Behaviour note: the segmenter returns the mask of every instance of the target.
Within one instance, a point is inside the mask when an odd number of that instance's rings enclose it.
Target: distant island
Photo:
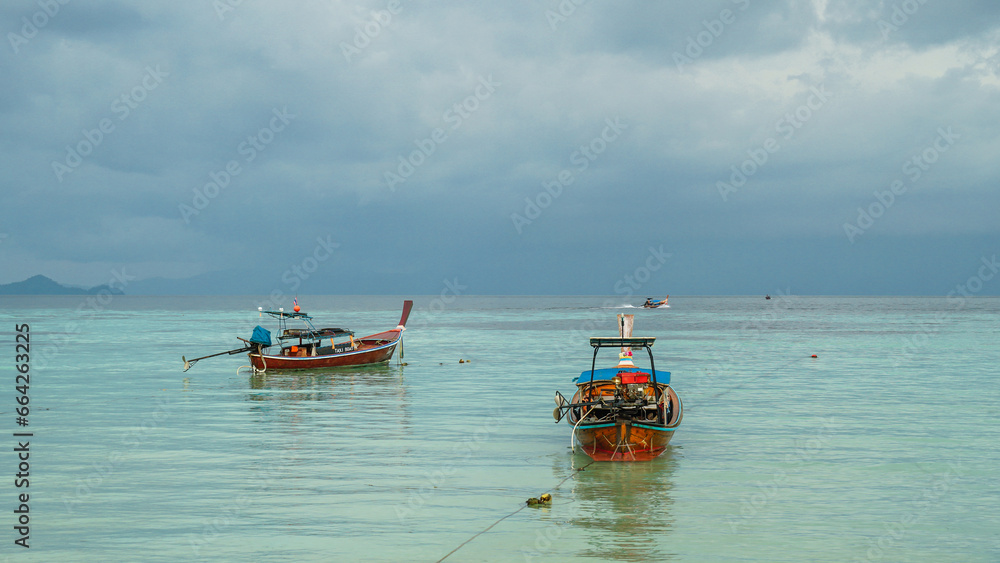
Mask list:
[[[124,295],[123,291],[104,285],[95,286],[90,288],[74,287],[61,284],[43,275],[36,275],[23,281],[6,284],[0,284],[0,295],[95,295],[102,292],[106,294],[117,295]]]

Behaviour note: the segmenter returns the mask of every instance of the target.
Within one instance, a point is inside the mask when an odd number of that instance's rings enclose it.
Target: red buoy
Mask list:
[[[815,358],[817,358],[817,356],[818,355],[814,354],[810,357]]]

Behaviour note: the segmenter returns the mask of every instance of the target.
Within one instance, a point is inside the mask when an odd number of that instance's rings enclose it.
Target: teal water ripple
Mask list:
[[[0,297],[0,329],[12,355],[14,323],[31,323],[32,549],[15,555],[30,561],[74,560],[435,561],[505,516],[510,516],[460,549],[447,561],[1000,561],[998,459],[1000,298],[968,299],[961,308],[944,298],[754,298],[672,297],[670,310],[619,309],[607,306],[608,298],[461,297],[444,307],[428,308],[433,298],[418,298],[405,338],[405,365],[250,376],[241,355],[207,359],[183,373],[180,360],[237,347],[259,320],[254,298],[116,297],[99,312],[80,311],[77,297]],[[571,393],[573,377],[590,366],[589,335],[613,335],[616,312],[636,314],[635,334],[656,336],[656,368],[672,372],[672,384],[685,402],[685,419],[666,454],[647,464],[595,464],[570,448],[570,426],[552,422],[553,392]],[[363,335],[395,326],[401,298],[323,296],[298,299],[323,326],[346,326]],[[13,372],[8,361],[0,410],[13,430]],[[562,481],[551,507],[517,509]],[[16,491],[8,478],[8,505]]]

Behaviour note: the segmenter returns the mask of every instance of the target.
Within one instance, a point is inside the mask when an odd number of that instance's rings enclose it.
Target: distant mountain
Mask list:
[[[104,291],[108,292],[113,295],[123,295],[124,292],[106,285],[101,285],[89,288],[74,287],[61,284],[43,275],[37,275],[23,281],[6,284],[0,284],[0,295],[94,295]]]

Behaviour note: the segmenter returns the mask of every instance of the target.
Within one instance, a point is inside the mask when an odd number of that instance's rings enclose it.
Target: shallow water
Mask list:
[[[405,337],[405,365],[254,376],[236,369],[247,362],[244,355],[213,357],[183,373],[181,355],[199,356],[238,347],[259,320],[255,298],[120,297],[89,305],[86,297],[0,297],[0,314],[7,357],[14,359],[14,324],[29,323],[31,332],[31,406],[30,550],[14,545],[16,455],[4,455],[7,516],[1,554],[28,561],[163,560],[350,561],[546,561],[1000,561],[998,458],[1000,299],[756,297],[671,297],[670,309],[622,309],[621,297],[505,297],[417,298]],[[613,336],[618,312],[634,313],[636,336],[655,336],[657,369],[672,372],[672,384],[684,401],[685,419],[666,454],[647,464],[594,463],[570,446],[570,426],[552,421],[553,392],[572,393],[572,378],[591,365],[588,336]],[[348,327],[362,335],[396,326],[402,297],[299,297],[318,325]],[[10,430],[4,450],[15,448],[14,372],[7,361],[0,409]],[[549,490],[555,498],[551,507],[523,508],[523,501]]]

